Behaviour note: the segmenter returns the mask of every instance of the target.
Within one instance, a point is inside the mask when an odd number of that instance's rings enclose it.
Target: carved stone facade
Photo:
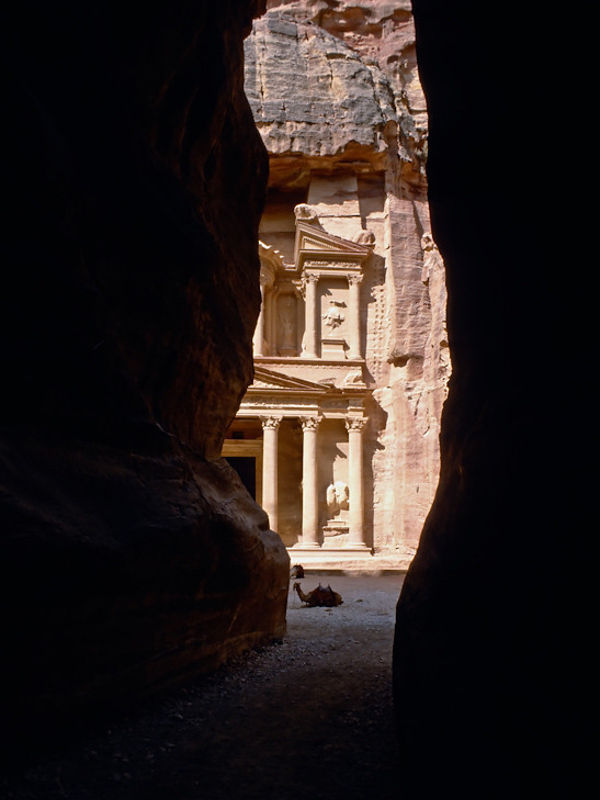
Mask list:
[[[367,536],[364,518],[362,442],[371,392],[364,379],[361,284],[373,251],[373,244],[356,242],[326,232],[311,207],[301,203],[294,207],[294,231],[293,260],[287,261],[280,251],[260,241],[262,307],[254,338],[255,377],[245,396],[223,449],[223,456],[239,458],[243,452],[262,474],[253,481],[263,487],[259,500],[268,513],[272,528],[278,531],[295,558],[304,560],[315,552],[331,550],[337,559],[372,553],[372,537]],[[256,458],[256,435],[262,438],[261,466]]]
[[[340,38],[322,30],[302,3],[292,3],[259,19],[246,43],[246,91],[260,132],[270,154],[270,190],[260,228],[262,310],[254,334],[254,379],[228,432],[222,454],[247,461],[233,464],[246,472],[245,481],[269,515],[271,527],[280,534],[294,562],[325,568],[406,568],[410,564],[437,485],[439,469],[439,422],[450,373],[445,317],[444,268],[430,233],[426,186],[422,167],[423,127],[414,74],[399,80],[361,53],[359,31],[348,47],[348,31]],[[411,50],[410,15],[405,11],[394,16],[403,31],[402,46],[405,56]]]

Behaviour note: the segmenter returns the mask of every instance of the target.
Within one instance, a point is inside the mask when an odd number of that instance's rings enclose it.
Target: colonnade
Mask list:
[[[300,544],[303,549],[320,549],[318,474],[318,430],[322,417],[314,415],[300,417],[303,434],[302,469],[302,540]],[[349,451],[348,455],[349,489],[349,547],[359,549],[365,549],[363,483],[363,430],[367,419],[363,417],[346,417],[345,423],[348,434]],[[263,473],[262,477],[263,495],[262,504],[269,517],[271,530],[278,530],[278,430],[283,416],[270,415],[261,419],[263,430]]]

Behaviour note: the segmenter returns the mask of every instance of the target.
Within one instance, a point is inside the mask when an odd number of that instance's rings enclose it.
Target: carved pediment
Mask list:
[[[298,220],[296,224],[295,261],[297,269],[301,269],[306,259],[317,259],[327,262],[332,262],[332,267],[337,261],[354,264],[359,267],[372,251],[372,245],[354,242],[326,232],[318,226],[312,223]]]
[[[266,391],[285,392],[293,391],[311,394],[325,395],[330,391],[327,387],[317,383],[264,368],[265,367],[255,366],[253,383],[247,388],[249,393],[257,391],[263,393]]]

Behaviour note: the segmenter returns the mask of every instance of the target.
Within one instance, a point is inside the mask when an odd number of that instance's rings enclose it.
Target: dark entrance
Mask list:
[[[229,456],[225,458],[236,471],[250,494],[256,500],[256,457],[247,457]]]

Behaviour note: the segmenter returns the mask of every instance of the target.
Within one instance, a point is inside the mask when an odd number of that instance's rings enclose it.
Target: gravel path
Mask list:
[[[295,593],[289,592],[287,634],[282,643],[247,654],[140,714],[108,726],[67,749],[60,757],[49,757],[0,785],[2,797],[8,800],[259,800],[355,800],[396,798],[401,777],[398,769],[392,712],[391,665],[395,607],[403,578],[401,574],[374,576],[326,575],[311,573],[300,582],[305,592],[328,582],[345,599],[343,605],[333,609],[303,607]]]

